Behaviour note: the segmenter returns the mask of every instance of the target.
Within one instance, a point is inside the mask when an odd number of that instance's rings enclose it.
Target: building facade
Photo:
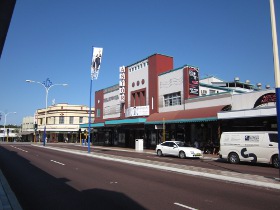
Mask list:
[[[89,107],[84,105],[70,105],[66,103],[59,103],[51,106],[47,107],[47,109],[40,109],[36,110],[34,117],[30,117],[24,118],[22,125],[22,137],[28,141],[34,141],[38,142],[42,141],[44,129],[46,125],[47,142],[74,142],[79,141],[79,133],[80,125],[83,124],[88,123],[89,119]],[[94,116],[94,107],[91,110],[91,122],[93,122]]]
[[[4,128],[0,128],[0,141],[5,142],[11,142],[18,141],[19,139],[19,129],[15,128],[6,127],[4,131]]]
[[[116,145],[127,147],[135,147],[135,139],[144,139],[144,148],[154,148],[160,142],[167,140],[181,140],[192,144],[196,141],[200,142],[201,147],[209,141],[215,141],[218,145],[218,140],[222,131],[232,129],[233,123],[248,125],[245,129],[250,129],[249,124],[252,115],[248,117],[244,116],[238,121],[224,114],[240,110],[249,109],[255,109],[262,110],[275,109],[275,102],[272,96],[275,94],[274,90],[261,90],[252,85],[247,81],[243,83],[236,79],[232,82],[228,82],[212,77],[201,79],[199,77],[199,68],[191,65],[185,65],[179,68],[173,69],[173,58],[169,56],[158,54],[154,54],[131,65],[120,67],[120,79],[119,84],[100,90],[95,93],[95,104],[96,114],[95,121],[91,126],[94,130],[94,144]],[[276,117],[274,112],[270,112],[270,117],[256,114],[253,122],[262,121],[266,121],[266,127],[259,127],[259,129],[274,129]],[[266,103],[262,103],[262,107],[254,105],[263,97],[270,95],[270,101]]]

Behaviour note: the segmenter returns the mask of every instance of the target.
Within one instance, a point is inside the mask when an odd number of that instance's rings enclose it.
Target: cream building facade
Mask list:
[[[22,138],[28,141],[42,141],[43,134],[45,125],[46,125],[47,141],[50,142],[75,142],[79,140],[78,132],[81,124],[89,123],[89,107],[84,105],[70,105],[66,103],[59,103],[50,106],[45,109],[39,109],[35,111],[34,117],[27,117],[23,119],[22,130]],[[94,116],[94,108],[91,108],[91,123],[93,122]]]

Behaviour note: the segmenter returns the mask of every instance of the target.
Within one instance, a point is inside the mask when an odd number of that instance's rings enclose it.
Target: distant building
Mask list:
[[[6,127],[4,133],[4,128],[0,128],[0,141],[2,142],[6,142],[6,141],[10,142],[17,141],[19,136],[18,133],[19,135],[19,129],[15,128]]]
[[[26,116],[28,117],[24,117],[22,123],[22,127],[20,135],[21,136],[21,140],[24,141],[34,141],[34,136],[35,132],[34,134],[35,129],[34,131],[35,120],[34,116]]]
[[[47,109],[40,109],[36,110],[34,117],[27,117],[23,119],[22,128],[22,134],[22,138],[28,141],[42,141],[44,129],[46,123],[46,128],[47,138],[48,142],[64,142],[66,141],[71,142],[75,142],[79,140],[78,132],[81,124],[88,123],[89,113],[89,107],[82,105],[70,105],[66,103],[60,103],[47,107]],[[91,122],[93,122],[94,116],[94,108],[91,109],[92,113],[91,115],[92,117]],[[36,130],[36,135],[34,135]]]

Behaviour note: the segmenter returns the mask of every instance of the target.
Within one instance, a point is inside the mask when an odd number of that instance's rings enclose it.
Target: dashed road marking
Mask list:
[[[50,160],[50,161],[60,165],[63,165],[64,167],[65,164],[54,160]]]
[[[178,203],[175,202],[174,204],[179,206],[185,208],[192,210],[198,210],[198,209],[190,207],[191,206],[188,206]]]
[[[26,150],[24,150],[18,147],[12,146],[10,146],[18,150],[28,153],[28,151]]]
[[[119,182],[114,181],[110,181],[110,184],[117,184]]]

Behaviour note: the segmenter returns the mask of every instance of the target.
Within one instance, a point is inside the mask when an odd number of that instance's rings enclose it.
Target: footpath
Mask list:
[[[98,153],[94,152],[94,147],[95,148],[110,150],[115,150],[129,152],[138,152],[150,154],[155,154],[155,150],[149,150],[137,151],[134,149],[113,147],[109,147],[95,146],[92,148],[93,152],[88,153],[87,151],[81,150],[79,148],[75,149],[62,148],[58,147],[53,147],[49,144],[43,148],[49,149],[80,155],[96,158],[119,162],[162,170],[180,173],[194,176],[198,176],[212,179],[221,180],[228,182],[236,183],[260,187],[277,190],[280,190],[280,183],[279,178],[273,177],[266,177],[257,175],[247,174],[243,174],[235,172],[210,169],[192,166],[168,163],[157,161],[128,157],[124,157],[113,155]],[[10,188],[8,183],[6,180],[0,169],[0,210],[22,210],[17,199],[14,194]],[[203,159],[207,160],[214,160],[219,158],[216,155],[204,154]],[[42,145],[34,144],[32,146],[43,147]],[[82,147],[80,144],[74,144],[78,147]]]

